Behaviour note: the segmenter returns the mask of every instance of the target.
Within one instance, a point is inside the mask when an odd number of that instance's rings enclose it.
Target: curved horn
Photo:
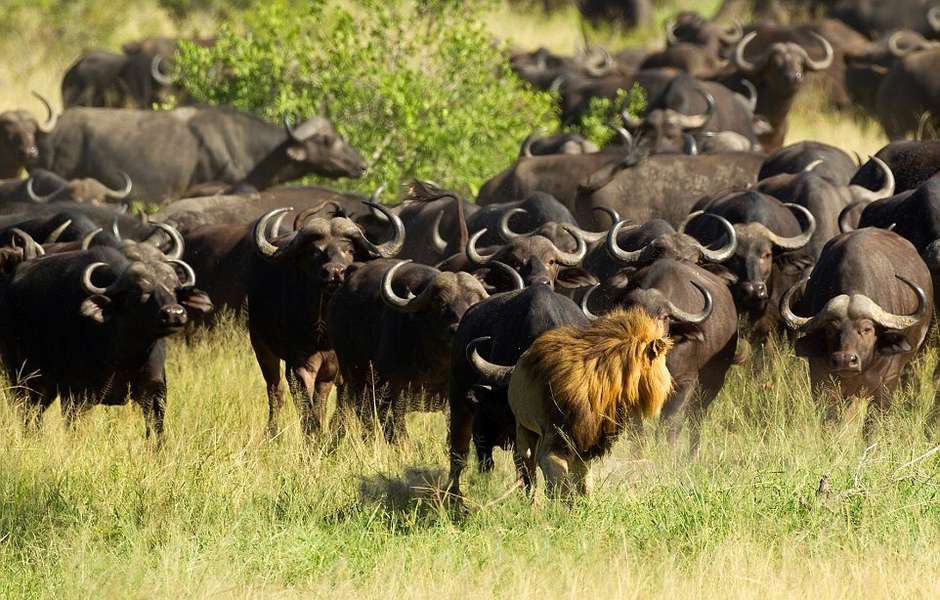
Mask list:
[[[301,229],[308,219],[326,207],[331,205],[334,209],[334,215],[342,210],[340,206],[336,201],[328,200],[316,206],[305,209],[296,215],[293,224],[293,229],[297,230]],[[276,236],[277,229],[271,230]]]
[[[543,131],[540,128],[527,136],[523,142],[520,151],[520,155],[526,157],[532,157],[533,155],[531,149],[533,142],[539,138]]]
[[[918,300],[918,306],[914,313],[910,315],[899,315],[891,313],[885,310],[879,305],[872,300],[871,318],[879,324],[886,328],[901,330],[906,329],[915,325],[926,317],[931,309],[928,303],[926,294],[923,288],[904,276],[895,274],[895,277],[913,290]]]
[[[163,86],[171,86],[174,82],[174,77],[163,74],[160,69],[160,66],[164,59],[161,55],[156,55],[151,62],[151,76],[157,83]]]
[[[849,204],[844,208],[840,212],[838,219],[839,228],[841,233],[847,233],[855,230],[855,226],[852,225],[849,220],[850,212],[860,205],[866,205],[869,203],[864,200],[858,200]]]
[[[30,259],[43,256],[45,255],[45,251],[42,246],[35,242],[31,235],[19,228],[14,228],[10,231],[13,237],[12,244],[13,248],[17,247],[16,239],[19,239],[23,245],[23,254],[25,259]]]
[[[903,38],[909,37],[908,32],[901,30],[891,34],[887,41],[887,46],[890,53],[897,58],[901,58],[911,53],[917,49],[916,46],[913,45],[902,48],[900,43]]]
[[[706,104],[706,112],[695,115],[688,115],[680,114],[676,122],[684,129],[695,129],[704,127],[711,117],[715,109],[715,98],[708,92],[699,88],[695,89],[704,97]]]
[[[509,222],[512,216],[519,214],[527,214],[527,210],[517,207],[504,212],[499,221],[497,231],[501,238],[507,241],[515,238],[528,236],[533,234],[535,232],[521,233],[513,232],[509,227]]]
[[[119,241],[123,240],[122,239],[120,232],[119,226],[118,217],[114,217],[112,224],[112,228],[111,226],[113,236]]]
[[[753,114],[756,110],[758,97],[756,86],[752,82],[747,79],[741,79],[741,85],[747,89],[748,93],[747,98],[740,94],[737,95],[743,99],[744,99],[747,109]]]
[[[825,161],[822,159],[816,159],[808,164],[803,170],[803,172],[811,172],[818,166]]]
[[[601,212],[607,214],[611,221],[612,226],[622,220],[619,214],[615,209],[605,206],[596,206],[592,207],[592,211],[596,211]],[[625,222],[630,222],[630,220],[626,218]]]
[[[260,256],[270,260],[277,260],[283,257],[290,244],[279,247],[274,245],[268,240],[266,232],[268,227],[268,223],[274,218],[285,213],[293,210],[293,207],[282,207],[270,211],[266,213],[255,223],[252,234],[256,250]]]
[[[744,35],[742,24],[736,18],[732,25],[725,29],[719,37],[722,42],[726,44],[732,44],[738,42]]]
[[[596,66],[590,63],[584,63],[584,71],[590,76],[596,78],[603,77],[609,75],[614,66],[612,58],[605,48],[598,47],[598,51],[601,55],[601,63]]]
[[[894,175],[890,167],[882,160],[876,156],[872,156],[871,159],[881,170],[883,174],[883,185],[879,190],[873,191],[856,184],[848,186],[853,196],[869,202],[878,200],[892,196],[894,193],[896,183]]]
[[[779,311],[787,327],[794,330],[799,330],[805,327],[812,319],[808,317],[800,317],[792,312],[791,304],[791,298],[796,291],[804,289],[810,277],[806,277],[793,285],[787,290],[781,298],[779,304]]]
[[[26,186],[26,192],[28,197],[32,202],[39,203],[45,203],[62,189],[57,190],[46,196],[39,196],[35,191],[33,186],[35,177],[31,176],[27,179]]]
[[[627,130],[625,128],[614,125],[608,125],[609,128],[615,131],[625,146],[630,147],[634,146],[634,140],[632,134]]]
[[[745,50],[747,46],[757,35],[758,31],[753,31],[745,36],[737,43],[733,56],[733,62],[738,69],[746,73],[752,73],[759,69],[758,65],[763,66],[764,57],[762,55],[756,62],[752,63],[745,58]]]
[[[612,226],[608,232],[605,247],[608,254],[611,258],[623,264],[630,264],[635,262],[639,259],[646,247],[645,246],[633,251],[626,251],[620,247],[617,239],[619,232],[628,221],[624,220],[616,223]]]
[[[105,194],[108,198],[119,199],[126,199],[131,193],[133,186],[130,176],[125,171],[120,171],[120,174],[123,178],[125,182],[124,188],[120,190],[113,190],[104,185]]]
[[[667,45],[672,46],[678,44],[680,41],[676,35],[675,30],[677,26],[677,22],[673,17],[667,20],[665,27],[665,32],[667,40]]]
[[[379,212],[385,216],[393,228],[394,234],[391,240],[379,245],[375,245],[365,237],[361,230],[359,230],[358,239],[365,247],[368,253],[374,256],[384,258],[390,258],[396,255],[400,251],[404,244],[405,238],[405,228],[400,218],[381,204],[375,201],[361,201],[366,205]],[[373,200],[377,200],[383,188],[381,186],[373,195]]]
[[[194,287],[196,283],[196,275],[194,269],[189,264],[182,260],[170,258],[166,261],[180,267],[186,275],[186,279],[181,281],[180,288]]]
[[[447,249],[448,244],[441,234],[440,228],[444,215],[444,211],[440,210],[437,214],[434,222],[432,226],[431,236],[431,243],[433,247],[438,253],[443,254]]]
[[[587,244],[584,238],[578,229],[566,224],[560,226],[575,239],[577,245],[576,250],[572,253],[563,252],[552,243],[556,253],[556,259],[558,263],[564,266],[571,267],[578,265],[583,260],[587,253]]]
[[[812,71],[818,71],[827,69],[832,64],[834,57],[834,51],[830,42],[820,35],[811,31],[810,35],[817,39],[823,47],[825,51],[825,57],[818,61],[811,59],[804,48],[802,53],[807,66]]]
[[[502,271],[512,280],[513,286],[512,290],[521,290],[525,288],[525,283],[520,274],[514,269],[508,265],[500,261],[491,260],[488,264],[491,268],[495,267]]]
[[[699,154],[698,145],[695,139],[692,135],[687,133],[683,133],[683,138],[684,142],[683,147],[683,153],[690,156],[694,156]]]
[[[474,266],[483,267],[496,253],[488,255],[480,254],[476,247],[477,241],[488,231],[485,227],[472,235],[468,240],[465,252],[468,259]]]
[[[726,261],[734,255],[737,245],[737,237],[735,228],[727,219],[719,215],[700,210],[690,214],[680,226],[678,232],[685,233],[685,229],[688,223],[693,219],[700,216],[714,219],[718,221],[725,230],[729,242],[724,246],[715,250],[710,249],[696,240],[700,252],[705,259],[711,262],[720,263]]]
[[[49,234],[44,242],[45,244],[49,244],[56,243],[62,234],[72,223],[72,219],[68,219],[57,227]]]
[[[787,250],[795,250],[803,247],[811,240],[816,228],[816,222],[815,218],[809,210],[800,205],[792,203],[784,203],[784,205],[792,211],[796,211],[802,213],[807,221],[806,229],[798,235],[789,238],[780,236],[768,230],[766,232],[768,237],[772,243],[780,248]]]
[[[289,138],[296,141],[304,141],[296,137],[293,127],[291,123],[291,117],[284,115],[283,122],[284,126]]]
[[[80,246],[81,250],[87,250],[89,249],[94,238],[96,236],[104,230],[99,227],[89,232],[82,238]]]
[[[927,11],[926,15],[926,19],[931,28],[935,31],[940,32],[940,6],[933,6]]]
[[[713,309],[713,300],[709,291],[698,282],[694,280],[689,281],[702,294],[704,301],[704,308],[698,313],[690,313],[683,310],[674,305],[671,300],[666,300],[667,308],[672,318],[678,322],[692,324],[699,324],[705,321],[711,316]]]
[[[642,119],[634,116],[624,109],[619,114],[625,126],[630,129],[638,129],[642,125],[643,121]],[[615,131],[620,132],[618,128],[614,127]],[[632,146],[632,135],[630,138],[630,143]]]
[[[47,111],[47,121],[39,126],[39,127],[42,132],[47,133],[51,132],[57,124],[58,114],[53,110],[51,105],[46,98],[37,92],[33,91],[30,93],[39,100],[45,107]]]
[[[425,309],[430,303],[433,293],[433,285],[428,284],[422,292],[418,296],[414,296],[409,290],[409,298],[403,298],[396,295],[393,288],[393,282],[398,269],[412,261],[410,259],[398,262],[388,269],[382,279],[381,288],[381,296],[386,305],[398,311],[407,313],[416,312]]]
[[[101,262],[94,262],[87,267],[84,272],[82,278],[82,284],[85,291],[90,295],[102,295],[107,296],[112,291],[117,283],[116,281],[105,288],[98,287],[93,284],[91,278],[94,271],[103,266],[108,266],[107,263]]]
[[[170,250],[164,253],[167,258],[176,259],[182,258],[184,250],[184,241],[182,236],[178,230],[174,227],[165,223],[159,222],[154,222],[152,226],[167,234],[172,243]],[[153,235],[148,239],[148,243],[153,236]]]
[[[599,315],[597,315],[589,309],[590,299],[593,294],[600,286],[600,284],[595,284],[585,291],[580,303],[580,307],[584,315],[591,320],[597,319]]]
[[[509,380],[515,367],[498,365],[490,362],[480,356],[476,346],[483,341],[492,341],[491,337],[487,336],[472,340],[468,343],[466,351],[468,360],[475,370],[483,377],[484,381],[493,385],[504,386],[508,385]]]

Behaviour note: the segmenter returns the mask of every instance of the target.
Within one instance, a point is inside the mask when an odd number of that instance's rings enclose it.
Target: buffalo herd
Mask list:
[[[190,105],[172,74],[178,39],[151,38],[123,46],[123,53],[87,52],[63,76],[61,114],[43,98],[44,119],[19,108],[0,113],[0,318],[0,356],[27,429],[37,428],[44,410],[58,397],[68,424],[92,405],[138,403],[155,446],[163,439],[168,336],[214,325],[223,309],[244,315],[268,402],[268,434],[277,437],[285,392],[294,400],[306,438],[335,437],[344,418],[327,422],[327,400],[395,443],[405,438],[408,411],[446,411],[449,419],[450,492],[458,494],[472,444],[480,471],[492,470],[494,448],[513,449],[520,483],[531,490],[535,468],[541,468],[551,491],[587,492],[590,459],[603,455],[620,432],[658,415],[672,442],[688,428],[690,453],[698,449],[702,421],[730,372],[775,336],[806,361],[814,396],[831,418],[848,399],[871,399],[863,430],[868,435],[928,338],[940,286],[940,142],[927,139],[940,117],[940,5],[871,12],[840,0],[822,17],[799,24],[715,22],[688,11],[668,20],[662,48],[613,51],[590,45],[571,57],[543,49],[507,52],[507,65],[523,82],[556,93],[564,130],[532,132],[471,200],[432,182],[414,180],[397,206],[383,205],[381,188],[368,197],[321,186],[284,184],[306,177],[359,178],[369,169],[366,161],[324,115],[274,124],[232,108]],[[810,86],[836,110],[859,111],[879,120],[892,141],[867,160],[818,141],[784,145],[793,101]],[[648,101],[642,113],[611,112],[612,141],[599,145],[566,127],[579,121],[593,97],[616,99],[638,83]],[[608,2],[583,5],[590,19],[608,19]],[[638,3],[626,20],[645,20],[644,3]],[[156,107],[171,95],[181,101],[173,110]],[[149,203],[145,216],[132,215],[131,204]]]

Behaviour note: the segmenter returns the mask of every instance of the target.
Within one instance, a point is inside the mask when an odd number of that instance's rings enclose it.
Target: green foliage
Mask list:
[[[366,176],[354,184],[365,192],[383,183],[392,189],[411,178],[428,178],[463,192],[475,193],[482,181],[504,166],[516,154],[519,142],[535,128],[547,124],[554,114],[550,95],[532,91],[505,68],[504,58],[478,20],[481,6],[471,3],[360,0],[354,3],[329,0],[300,6],[285,0],[277,0],[245,12],[243,27],[223,26],[215,49],[185,47],[178,62],[182,79],[195,99],[214,104],[228,104],[278,122],[285,115],[304,117],[326,112],[344,136],[365,155],[371,166]]]
[[[158,4],[178,21],[182,22],[187,18],[196,13],[220,17],[232,15],[237,11],[243,10],[251,6],[254,0],[159,0]]]
[[[613,123],[619,123],[619,113],[623,111],[633,115],[639,115],[645,111],[647,104],[646,91],[635,82],[629,91],[620,89],[615,100],[604,98],[592,98],[588,109],[581,117],[574,127],[580,134],[600,147],[604,146],[614,137],[615,133],[609,126]]]

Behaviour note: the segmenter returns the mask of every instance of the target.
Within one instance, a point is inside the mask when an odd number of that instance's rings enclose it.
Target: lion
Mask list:
[[[532,494],[536,463],[542,470],[549,496],[576,489],[583,496],[590,492],[590,461],[606,454],[629,420],[636,425],[644,418],[657,417],[672,387],[672,380],[666,365],[666,356],[672,345],[663,320],[653,318],[640,309],[617,309],[597,319],[584,328],[568,326],[550,330],[539,337],[517,362],[509,383],[508,400],[516,421],[515,461],[527,492]]]

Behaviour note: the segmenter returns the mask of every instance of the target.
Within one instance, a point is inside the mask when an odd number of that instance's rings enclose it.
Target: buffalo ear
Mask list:
[[[878,336],[878,352],[884,355],[888,355],[908,353],[912,351],[912,347],[908,340],[901,332],[895,331],[886,331]]]
[[[208,314],[214,310],[214,305],[206,292],[192,287],[178,289],[176,293],[178,302],[190,313]]]
[[[103,323],[107,321],[112,317],[111,300],[107,296],[96,294],[85,299],[80,306],[80,311],[83,316],[92,320],[98,323]]]
[[[307,152],[305,146],[301,144],[292,144],[287,148],[286,153],[289,158],[294,161],[299,162],[303,162],[307,160]]]
[[[675,323],[670,325],[669,336],[677,344],[689,341],[704,342],[705,340],[703,331],[699,325],[686,323]]]
[[[620,289],[626,288],[629,283],[630,277],[638,270],[633,267],[628,267],[623,269],[622,269],[607,279],[604,283],[605,287]]]
[[[563,268],[559,273],[556,281],[563,287],[572,288],[584,287],[594,285],[598,283],[596,278],[585,270],[578,267]]]
[[[814,334],[810,334],[805,336],[798,338],[795,343],[796,356],[804,358],[810,358],[824,355],[825,343],[821,336]]]
[[[711,273],[724,281],[727,285],[731,286],[737,283],[739,279],[735,274],[723,265],[715,263],[704,263],[699,265],[703,269]]]
[[[782,254],[775,257],[774,262],[783,274],[798,276],[814,265],[815,261],[811,256],[802,251],[795,251]]]

